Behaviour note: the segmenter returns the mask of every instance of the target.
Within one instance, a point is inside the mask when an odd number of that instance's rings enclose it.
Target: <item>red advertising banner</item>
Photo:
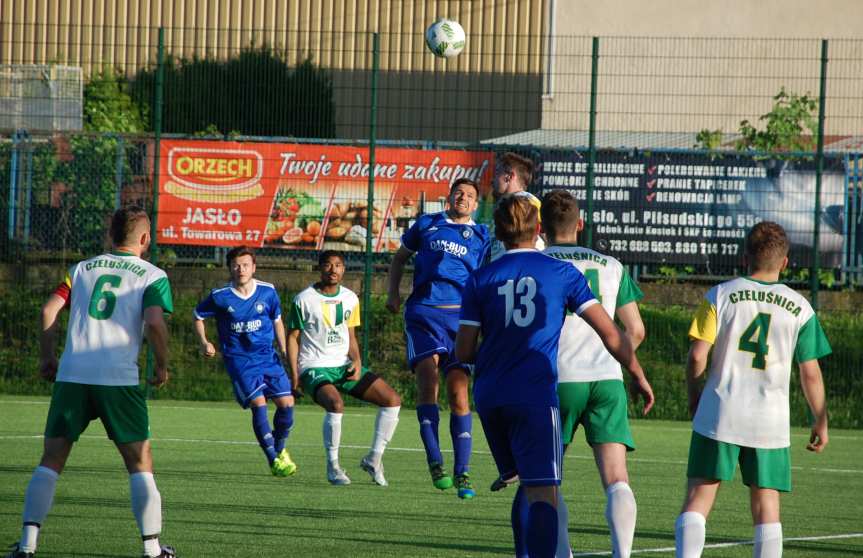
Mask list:
[[[364,250],[368,224],[367,184],[369,171],[368,148],[297,144],[248,143],[164,139],[161,143],[159,203],[157,227],[158,243],[215,246],[249,246],[294,249]],[[445,210],[450,183],[459,178],[466,177],[479,181],[484,193],[488,191],[493,170],[493,153],[484,151],[430,150],[378,148],[376,152],[374,200],[372,211],[373,248],[376,252],[393,251],[399,247],[401,235],[418,214]]]

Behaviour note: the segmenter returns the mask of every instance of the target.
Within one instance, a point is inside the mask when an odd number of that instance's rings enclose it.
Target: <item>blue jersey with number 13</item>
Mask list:
[[[580,314],[591,305],[597,303],[583,275],[570,263],[556,260],[533,249],[509,250],[497,260],[473,273],[468,281],[463,294],[460,324],[479,326],[483,337],[476,357],[474,397],[478,409],[487,409],[503,405],[548,406],[558,405],[556,390],[558,341],[567,310]]]

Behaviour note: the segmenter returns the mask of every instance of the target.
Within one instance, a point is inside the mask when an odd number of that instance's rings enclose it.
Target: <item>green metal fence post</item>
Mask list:
[[[369,362],[369,345],[371,314],[372,267],[373,245],[372,241],[373,231],[375,168],[376,130],[377,106],[377,95],[379,64],[379,33],[375,32],[372,35],[372,61],[369,134],[369,173],[367,193],[367,214],[365,255],[363,289],[363,302],[365,317],[362,321],[363,332],[362,341],[362,352],[361,356],[363,363]]]
[[[592,43],[591,68],[590,110],[589,115],[589,154],[586,181],[586,194],[587,198],[585,222],[586,226],[585,237],[585,244],[588,248],[593,246],[593,210],[594,170],[596,158],[596,145],[595,141],[596,123],[596,109],[598,74],[599,42],[599,37],[593,37]]]
[[[154,152],[152,177],[153,191],[153,201],[151,213],[151,236],[150,259],[154,266],[158,264],[157,222],[158,218],[159,190],[160,142],[162,130],[163,91],[164,69],[164,28],[160,27],[158,31],[157,68],[155,81],[153,125],[154,133]],[[153,377],[154,367],[154,357],[152,349],[148,347],[146,362],[146,377],[149,379]],[[151,396],[152,388],[148,382],[147,387],[147,396]]]
[[[826,88],[828,53],[828,40],[821,40],[821,58],[819,104],[818,129],[816,161],[816,173],[813,238],[813,256],[810,274],[810,293],[811,303],[814,309],[818,310],[818,304],[820,281],[819,275],[820,269],[820,249],[819,245],[820,234],[821,197],[824,156],[824,131],[826,96]]]

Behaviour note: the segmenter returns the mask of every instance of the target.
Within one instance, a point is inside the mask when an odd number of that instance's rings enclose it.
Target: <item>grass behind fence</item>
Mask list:
[[[642,312],[648,336],[637,352],[658,399],[650,418],[680,420],[688,418],[685,384],[685,365],[689,344],[687,335],[692,313],[690,308],[643,305]],[[51,386],[37,378],[39,325],[38,318],[42,297],[25,292],[0,296],[0,392],[12,394],[49,394]],[[152,394],[154,399],[214,400],[232,400],[232,392],[220,358],[205,359],[200,356],[194,331],[192,311],[198,300],[198,296],[183,294],[175,299],[175,311],[170,321],[172,360],[170,385]],[[863,378],[857,372],[863,368],[863,356],[858,341],[863,335],[863,316],[852,314],[833,314],[820,317],[835,352],[821,361],[826,384],[832,424],[837,427],[863,428]],[[372,308],[364,312],[364,319],[372,320],[370,368],[385,378],[401,395],[406,406],[413,406],[416,393],[413,375],[406,368],[402,315],[391,315],[384,307],[384,297],[372,297]],[[794,425],[805,425],[808,421],[807,407],[796,370],[792,374],[791,415]],[[283,307],[289,306],[295,292],[281,291]],[[215,324],[210,319],[207,332],[212,342],[216,340]],[[631,403],[632,413],[640,413],[640,404]]]

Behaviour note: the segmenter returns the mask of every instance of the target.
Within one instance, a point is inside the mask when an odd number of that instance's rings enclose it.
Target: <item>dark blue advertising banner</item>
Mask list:
[[[746,233],[754,224],[764,220],[777,222],[785,228],[792,244],[791,266],[808,266],[812,255],[816,180],[814,160],[765,160],[742,154],[719,155],[678,153],[608,151],[597,153],[593,199],[593,243],[595,248],[627,262],[638,263],[657,262],[707,266],[708,270],[738,266],[742,263],[743,245]],[[843,251],[843,226],[845,177],[843,159],[826,157],[822,179],[820,247],[822,266],[839,266]],[[579,200],[582,210],[586,209],[587,152],[547,150],[533,153],[540,168],[533,187],[538,195],[557,188],[570,189]]]

